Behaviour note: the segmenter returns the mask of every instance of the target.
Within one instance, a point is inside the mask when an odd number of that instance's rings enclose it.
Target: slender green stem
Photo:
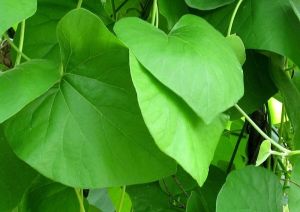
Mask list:
[[[172,177],[175,183],[184,194],[187,198],[189,197],[188,193],[187,193],[182,185],[178,179],[176,175],[172,175]]]
[[[4,37],[9,44],[17,53],[21,54],[21,55],[24,59],[28,61],[31,60],[29,57],[22,52],[20,52],[18,48],[10,39],[7,34],[4,34]]]
[[[153,2],[152,17],[151,15],[152,20],[151,18],[151,24],[157,27],[155,22],[157,17],[157,13],[158,9],[157,4],[157,0],[154,0]]]
[[[81,6],[83,2],[83,0],[78,0],[77,7],[77,8],[81,8]]]
[[[111,0],[111,6],[113,14],[113,18],[115,22],[116,20],[116,11],[115,4],[114,0]]]
[[[80,189],[78,189],[74,188],[76,195],[77,196],[80,208],[80,212],[85,212],[85,210],[83,200],[83,196],[80,194],[82,193]]]
[[[157,29],[159,25],[159,12],[158,3],[156,3],[157,5],[156,16],[156,20],[155,25]]]
[[[271,150],[270,152],[272,155],[283,156],[281,157],[287,156],[287,154],[283,152],[280,152]]]
[[[262,131],[248,115],[236,104],[234,105],[236,108],[246,119],[255,129],[261,136],[267,140],[269,140],[271,143],[273,145],[281,151],[287,155],[291,152],[291,151],[285,148],[272,139]]]
[[[15,64],[15,65],[19,65],[21,61],[22,54],[19,52],[22,52],[23,48],[24,39],[25,29],[25,21],[24,19],[21,23],[20,38],[18,50],[16,59]]]
[[[244,0],[239,0],[239,1],[236,6],[231,17],[231,18],[228,29],[227,34],[228,37],[231,33],[232,28],[235,17],[240,6],[243,1]]]
[[[121,212],[122,210],[125,197],[126,191],[126,186],[122,186],[122,192],[118,207],[117,212]]]
[[[129,0],[125,0],[116,8],[115,12],[117,13]]]

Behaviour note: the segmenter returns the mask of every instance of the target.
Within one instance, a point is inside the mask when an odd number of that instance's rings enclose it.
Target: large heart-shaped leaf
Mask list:
[[[44,60],[33,60],[22,64],[6,72],[0,73],[0,123],[1,123],[13,115],[18,112],[29,103],[44,93],[58,81],[60,77],[59,68],[54,64],[48,61]]]
[[[1,0],[0,3],[0,18],[1,22],[0,27],[0,36],[8,29],[14,25],[31,16],[35,13],[37,5],[37,0]]]
[[[7,138],[17,155],[47,177],[71,186],[84,188],[116,186],[151,181],[172,174],[176,170],[175,162],[159,151],[149,133],[143,121],[136,98],[136,94],[131,81],[128,60],[128,51],[108,30],[97,16],[84,9],[78,9],[72,11],[65,16],[58,25],[57,32],[62,54],[62,62],[64,69],[64,74],[59,83],[38,99],[30,104],[15,116],[6,122],[5,129]]]
[[[25,163],[18,158],[13,152],[9,146],[3,135],[2,126],[0,128],[0,191],[1,189],[0,196],[0,211],[11,211],[21,201],[22,197],[34,179],[38,175],[35,171]]]
[[[131,54],[130,59],[130,64],[132,77],[138,96],[139,104],[145,121],[155,141],[162,151],[173,158],[202,186],[207,176],[209,165],[213,157],[220,136],[225,126],[225,118],[221,115],[214,119],[211,124],[207,125],[175,94],[155,79],[146,69],[141,66],[135,57]]]
[[[225,212],[232,211],[230,212],[251,211],[278,212],[282,211],[282,196],[283,198],[282,187],[279,178],[270,171],[260,167],[249,166],[243,169],[231,172],[217,197],[216,212]]]
[[[186,101],[189,106],[207,123],[212,122],[218,114],[235,104],[243,94],[243,76],[241,67],[233,51],[226,41],[224,37],[220,34],[204,20],[199,17],[191,15],[186,15],[181,18],[168,35],[148,23],[136,18],[128,18],[120,20],[116,25],[114,29],[118,37],[129,47],[140,62],[161,82]]]
[[[195,8],[201,10],[208,10],[217,8],[231,3],[235,1],[236,0],[185,0],[185,1],[190,7]]]

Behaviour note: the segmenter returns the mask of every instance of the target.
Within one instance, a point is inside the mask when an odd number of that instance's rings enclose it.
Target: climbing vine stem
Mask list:
[[[121,212],[122,210],[125,197],[126,191],[126,186],[122,186],[122,191],[121,196],[118,207],[117,212]]]
[[[159,17],[158,12],[158,7],[157,0],[154,0],[153,2],[153,6],[151,18],[151,24],[155,26],[156,27],[158,27],[158,15]]]
[[[77,4],[77,8],[80,8],[83,2],[83,0],[79,0]]]
[[[80,212],[85,212],[85,210],[83,200],[83,194],[82,196],[81,192],[82,194],[81,189],[78,189],[74,188],[76,195],[77,196],[80,208]]]
[[[21,23],[20,37],[19,44],[19,45],[16,58],[15,65],[19,65],[21,61],[22,54],[21,53],[23,49],[24,38],[25,30],[25,21],[24,19]]]
[[[232,28],[235,17],[240,6],[243,1],[244,0],[239,0],[239,1],[236,6],[231,17],[227,33],[227,35],[228,37],[231,33]]]
[[[18,47],[13,43],[7,34],[4,34],[4,37],[5,39],[14,50],[19,54],[21,54],[21,55],[24,59],[28,61],[31,60],[29,57],[22,52],[20,52]]]

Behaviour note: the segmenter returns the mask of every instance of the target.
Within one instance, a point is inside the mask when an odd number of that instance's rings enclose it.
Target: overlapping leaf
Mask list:
[[[130,57],[130,63],[132,78],[137,91],[139,104],[145,121],[155,141],[162,151],[176,160],[192,177],[196,179],[201,186],[207,177],[209,165],[213,157],[220,136],[225,126],[225,119],[223,115],[217,117],[208,125],[203,122],[186,104],[171,91],[159,82],[143,67],[139,63],[132,54]]]
[[[8,71],[0,73],[0,123],[1,123],[18,112],[29,103],[44,93],[57,82],[60,78],[60,73],[59,67],[49,61],[45,60],[32,60],[32,61],[24,63]]]
[[[184,15],[177,23],[168,35],[147,23],[137,18],[128,18],[120,20],[115,26],[114,30],[119,38],[129,47],[140,62],[161,82],[186,101],[189,106],[208,124],[219,114],[233,105],[243,94],[243,76],[241,67],[233,51],[222,36],[204,20],[198,17],[191,15]]]
[[[30,18],[26,22],[26,27],[24,39],[24,45],[23,52],[27,55],[32,58],[44,58],[51,59],[56,61],[60,61],[59,47],[56,35],[56,26],[59,21],[65,14],[71,10],[76,8],[78,0],[38,0],[38,6],[36,14]],[[107,16],[101,3],[99,0],[83,0],[83,7],[88,9],[96,14],[101,18],[103,22],[107,24],[111,22],[110,18]],[[17,31],[16,38],[14,42],[18,43],[19,35],[19,31]]]
[[[278,212],[282,211],[282,187],[278,178],[278,177],[268,170],[259,167],[249,166],[245,168],[237,171],[233,171],[227,178],[226,181],[218,195],[216,209],[217,212],[225,212],[232,211],[230,212],[251,211]]]
[[[1,22],[0,27],[0,36],[8,29],[16,24],[17,24],[23,20],[33,15],[36,11],[37,4],[37,0],[1,0],[0,3],[0,18]]]
[[[128,60],[128,51],[108,30],[97,16],[83,9],[78,9],[70,12],[60,22],[57,29],[58,38],[61,49],[64,74],[58,86],[54,86],[42,96],[30,104],[5,124],[5,133],[9,142],[17,155],[47,177],[71,186],[83,188],[117,186],[151,181],[172,174],[175,170],[175,162],[159,151],[152,139],[143,121],[136,98],[136,94],[131,81]]]

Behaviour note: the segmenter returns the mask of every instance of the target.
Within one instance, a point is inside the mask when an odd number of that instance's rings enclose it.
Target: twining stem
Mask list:
[[[116,21],[116,11],[115,4],[114,0],[111,0],[111,6],[113,14],[113,20]]]
[[[158,9],[157,0],[154,0],[153,3],[152,15],[151,18],[152,18],[151,20],[151,24],[157,27],[158,27],[158,20],[156,20],[158,17]]]
[[[248,115],[236,104],[234,105],[236,108],[246,119],[255,129],[261,136],[267,140],[269,140],[271,143],[273,145],[285,154],[286,156],[290,154],[291,152],[291,151],[285,148],[272,139],[262,131]]]
[[[122,192],[118,207],[117,212],[121,212],[122,210],[125,197],[126,191],[126,186],[122,186]]]
[[[235,17],[240,6],[243,0],[239,0],[239,1],[236,6],[231,17],[231,18],[228,29],[227,34],[228,37],[231,33],[232,28]]]
[[[21,55],[24,59],[28,61],[31,60],[29,57],[22,52],[20,52],[18,48],[10,39],[7,34],[4,34],[4,37],[9,44],[17,53],[21,54]]]
[[[25,19],[21,22],[21,26],[20,37],[19,45],[16,58],[15,65],[19,65],[21,61],[22,54],[21,53],[23,49],[24,38],[25,30]]]
[[[83,0],[78,0],[77,7],[77,8],[81,8],[81,6],[83,2]]]
[[[78,189],[74,188],[76,195],[77,196],[80,208],[80,212],[85,212],[85,210],[83,200],[83,196],[80,194],[82,193],[80,189]]]

